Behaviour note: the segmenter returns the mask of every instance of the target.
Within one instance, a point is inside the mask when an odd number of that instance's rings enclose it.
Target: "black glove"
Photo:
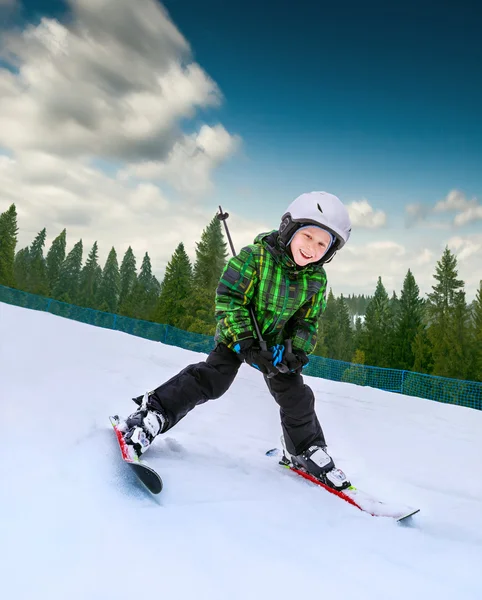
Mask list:
[[[233,347],[234,351],[239,354],[242,359],[248,364],[260,371],[265,375],[269,376],[270,374],[275,375],[279,373],[279,370],[273,364],[273,350],[262,350],[257,341],[253,338],[249,338],[237,342]]]
[[[286,365],[287,369],[292,372],[299,374],[302,370],[309,362],[308,356],[304,351],[300,350],[291,350],[285,349],[283,356],[282,364]]]

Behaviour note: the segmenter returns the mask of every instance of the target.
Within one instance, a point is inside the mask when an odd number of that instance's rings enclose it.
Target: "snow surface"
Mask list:
[[[0,304],[0,388],[2,460],[0,466],[0,595],[1,599],[70,600],[179,599],[266,600],[332,598],[365,600],[430,599],[482,599],[482,412],[315,378],[306,378],[317,396],[317,409],[334,459],[356,485],[388,501],[401,501],[422,509],[409,527],[366,514],[280,467],[265,451],[279,444],[278,410],[258,372],[244,365],[230,390],[221,398],[198,407],[150,448],[147,459],[162,475],[165,486],[160,496],[150,496],[124,465],[108,418],[110,414],[126,415],[134,409],[131,397],[153,388],[191,362],[202,360],[204,355],[29,310]]]

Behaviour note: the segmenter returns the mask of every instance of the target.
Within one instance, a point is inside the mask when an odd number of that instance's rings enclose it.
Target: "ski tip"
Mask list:
[[[411,522],[414,515],[420,512],[420,509],[415,509],[410,512],[396,519],[398,523],[405,523],[407,524]]]

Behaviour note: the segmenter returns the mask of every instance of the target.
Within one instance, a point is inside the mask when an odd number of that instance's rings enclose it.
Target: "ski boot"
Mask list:
[[[332,457],[327,453],[326,446],[320,445],[313,445],[299,455],[290,455],[286,449],[282,435],[283,453],[281,463],[287,465],[292,465],[293,467],[306,472],[319,480],[326,485],[337,490],[343,490],[347,488],[351,485],[346,476],[341,469],[336,468]]]
[[[118,425],[118,429],[123,433],[123,437],[130,450],[139,458],[149,447],[152,443],[155,437],[164,431],[167,425],[167,420],[164,414],[159,411],[148,407],[147,403],[148,395],[145,394],[139,408]]]

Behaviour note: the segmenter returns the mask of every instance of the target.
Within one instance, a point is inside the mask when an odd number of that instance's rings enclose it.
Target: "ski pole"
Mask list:
[[[248,308],[256,333],[262,352],[267,350],[267,342],[263,339],[260,328],[255,316],[254,311],[252,306],[249,306]],[[223,221],[226,233],[231,249],[233,256],[237,255],[236,254],[232,240],[230,234],[226,221],[229,216],[229,213],[224,213],[220,205],[219,208],[219,214],[217,215],[219,220]],[[284,373],[288,372],[287,365],[281,364],[277,367],[280,372]],[[268,373],[268,378],[271,378],[276,374],[272,373]],[[289,340],[289,341],[291,345],[291,340]]]

